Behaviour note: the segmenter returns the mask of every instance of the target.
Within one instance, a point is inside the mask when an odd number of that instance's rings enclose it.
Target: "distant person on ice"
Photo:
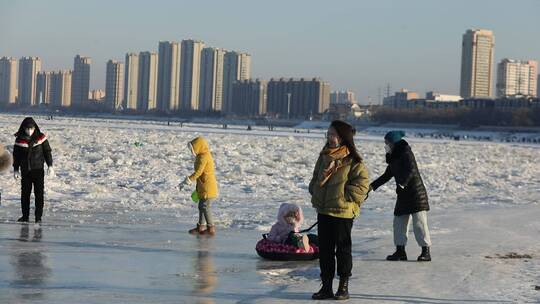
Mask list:
[[[293,203],[282,203],[279,209],[276,223],[272,226],[270,231],[267,236],[268,240],[276,243],[280,243],[294,246],[298,248],[303,249],[308,252],[310,248],[308,235],[299,233],[301,225],[304,219],[302,209],[297,205]]]
[[[427,192],[418,169],[415,158],[410,146],[403,138],[406,134],[402,131],[390,131],[384,136],[387,168],[383,174],[377,179],[371,183],[370,188],[375,191],[394,177],[396,184],[397,201],[394,210],[393,233],[396,252],[386,257],[388,261],[398,261],[407,260],[405,248],[407,242],[410,219],[412,215],[414,232],[417,243],[422,247],[422,251],[417,261],[431,261],[430,250],[431,243],[427,220],[427,212],[429,208]]]
[[[48,165],[47,172],[47,176],[54,176],[53,161],[50,146],[46,136],[31,117],[26,117],[21,124],[18,131],[14,134],[16,138],[13,153],[13,160],[14,176],[15,180],[21,180],[21,199],[22,217],[18,219],[18,222],[28,222],[30,210],[30,198],[33,186],[35,198],[35,222],[40,223],[43,215],[44,199],[44,163]]]
[[[1,173],[9,169],[12,165],[12,160],[11,153],[9,153],[6,149],[5,151],[4,145],[0,144],[0,173]],[[1,204],[1,192],[0,193],[0,206]],[[1,186],[0,189],[1,190]]]
[[[5,149],[4,145],[0,144],[0,172],[3,172],[7,170],[12,164],[12,158],[10,153],[6,150]]]
[[[359,215],[361,205],[365,200],[369,187],[368,172],[356,148],[353,138],[356,132],[354,128],[346,122],[335,120],[331,124],[327,132],[327,142],[320,153],[314,169],[313,176],[309,185],[309,191],[312,196],[311,202],[318,214],[319,257],[322,285],[320,291],[312,295],[312,299],[331,299],[344,300],[349,298],[348,289],[348,283],[352,270],[352,250],[351,231],[354,218]],[[337,259],[337,272],[339,276],[339,288],[334,296],[332,285],[336,270],[336,257]]]
[[[186,188],[194,182],[196,182],[196,190],[199,201],[198,205],[199,213],[199,220],[196,228],[189,230],[189,234],[200,235],[209,234],[207,235],[214,236],[216,232],[211,211],[212,202],[218,197],[218,186],[214,170],[214,161],[207,141],[202,137],[197,137],[187,144],[191,152],[195,156],[194,173],[183,180],[178,187],[182,190]]]

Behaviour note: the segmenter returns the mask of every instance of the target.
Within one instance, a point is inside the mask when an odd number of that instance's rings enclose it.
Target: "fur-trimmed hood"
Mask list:
[[[277,222],[272,226],[271,230],[268,235],[268,239],[274,242],[282,243],[286,241],[290,232],[298,232],[304,219],[302,209],[298,205],[291,203],[282,203],[279,209],[277,218]]]

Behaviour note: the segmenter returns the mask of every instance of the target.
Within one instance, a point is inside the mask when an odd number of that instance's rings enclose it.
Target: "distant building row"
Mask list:
[[[81,57],[77,55],[74,60],[74,70],[53,72],[49,72],[41,71],[42,62],[39,57],[23,57],[17,62],[16,58],[8,57],[4,57],[0,58],[0,105],[9,105],[34,106],[40,104],[48,104],[60,107],[68,107],[76,105],[80,105],[88,101],[89,89],[91,59],[87,57]]]
[[[506,109],[536,107],[540,107],[540,99],[529,96],[504,96],[496,99],[488,98],[471,97],[463,99],[459,96],[438,94],[433,92],[427,92],[425,98],[420,98],[418,94],[414,92],[403,89],[393,95],[383,99],[383,106],[399,109],[412,109],[421,108],[446,109],[463,107],[476,108],[497,108]]]
[[[203,42],[192,40],[184,40],[180,42],[159,42],[159,53],[147,52],[126,54],[125,63],[111,60],[107,64],[106,87],[106,100],[117,109],[145,112],[155,110],[164,112],[187,111],[222,111],[227,113],[232,111],[232,86],[235,81],[249,79],[251,75],[251,58],[249,54],[209,47],[205,47]]]
[[[114,110],[130,110],[140,112],[156,110],[167,112],[199,110],[204,111],[217,111],[230,112],[232,108],[232,86],[235,81],[250,79],[251,75],[251,58],[249,54],[209,47],[205,47],[204,41],[184,40],[180,43],[165,41],[159,43],[159,52],[127,53],[124,62],[111,60],[107,63],[105,99]],[[17,59],[3,56],[0,60],[0,104],[18,104],[24,106],[33,106],[41,103],[65,106],[85,106],[89,103],[91,58],[77,55],[74,60],[74,70],[60,73],[66,77],[71,77],[71,86],[66,85],[62,87],[65,98],[53,102],[49,93],[53,75],[59,73],[41,72],[41,60],[37,57],[24,57],[19,60],[17,72]],[[38,80],[43,82],[38,87]]]
[[[232,113],[241,116],[249,117],[252,116],[266,116],[282,118],[297,118],[308,119],[323,113],[330,107],[330,84],[318,78],[309,79],[282,78],[278,79],[271,79],[268,82],[259,80],[248,80],[238,81],[233,84],[232,97],[233,103]]]

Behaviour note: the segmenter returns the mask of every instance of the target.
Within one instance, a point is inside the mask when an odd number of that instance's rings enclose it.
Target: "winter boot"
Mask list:
[[[431,261],[430,251],[430,247],[426,246],[423,246],[422,249],[422,251],[420,255],[417,259],[417,261],[424,262]]]
[[[215,227],[214,225],[209,225],[207,226],[208,230],[207,228],[206,233],[207,234],[210,236],[215,236],[216,232]]]
[[[396,252],[391,255],[387,256],[386,260],[387,259],[389,261],[407,261],[407,256],[405,250],[405,246],[397,246],[396,248]]]
[[[18,222],[25,223],[29,222],[29,218],[24,216],[20,217],[17,221]]]
[[[188,231],[190,235],[191,234],[194,235],[205,234],[206,230],[206,226],[204,225],[197,224],[197,227],[192,229]]]
[[[317,300],[333,299],[334,298],[333,287],[332,289],[333,279],[331,278],[325,278],[323,279],[322,280],[322,286],[320,290],[312,295],[312,299]]]
[[[345,300],[349,299],[348,286],[349,278],[347,277],[340,277],[338,290],[337,291],[334,297],[335,300]]]

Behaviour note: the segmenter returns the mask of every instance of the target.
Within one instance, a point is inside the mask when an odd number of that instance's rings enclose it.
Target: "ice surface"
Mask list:
[[[315,214],[310,205],[307,188],[317,156],[324,142],[323,130],[299,133],[284,128],[271,132],[259,127],[250,132],[242,127],[216,128],[211,125],[170,125],[165,123],[102,119],[56,118],[51,121],[38,118],[39,127],[49,134],[57,177],[47,180],[45,218],[41,227],[19,225],[13,222],[19,215],[19,187],[10,174],[1,174],[2,205],[0,213],[0,303],[42,302],[47,303],[146,303],[199,302],[232,303],[306,301],[318,287],[318,268],[316,263],[282,263],[262,261],[256,255],[254,247],[261,233],[269,230],[281,202],[295,202],[303,207],[307,225],[315,221]],[[410,137],[411,143],[430,197],[431,210],[429,217],[434,245],[432,263],[388,263],[382,259],[392,251],[391,221],[395,195],[392,183],[371,194],[353,228],[355,265],[351,288],[354,299],[375,303],[453,303],[466,302],[489,303],[540,301],[533,285],[540,283],[539,211],[540,191],[540,146],[491,142],[436,140]],[[197,207],[189,198],[190,191],[180,192],[175,187],[192,170],[193,160],[185,144],[197,135],[206,135],[213,151],[221,195],[212,208],[218,225],[218,237],[213,240],[196,239],[184,233],[196,222]],[[382,137],[374,132],[358,134],[356,141],[373,180],[385,169]],[[0,142],[11,145],[22,116],[0,115]],[[532,254],[532,259],[503,260],[484,257],[513,252]],[[411,235],[410,257],[414,258],[419,252]]]

